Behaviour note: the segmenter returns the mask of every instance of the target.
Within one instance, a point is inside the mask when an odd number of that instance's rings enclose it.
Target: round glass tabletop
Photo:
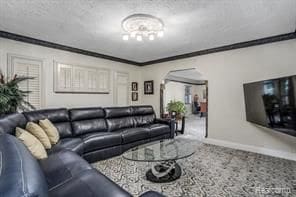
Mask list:
[[[199,143],[195,140],[179,137],[177,137],[173,139],[167,139],[153,142],[138,146],[127,151],[122,155],[126,159],[134,161],[159,162],[165,161],[176,160],[182,159],[190,156],[194,154],[197,149],[197,147]]]

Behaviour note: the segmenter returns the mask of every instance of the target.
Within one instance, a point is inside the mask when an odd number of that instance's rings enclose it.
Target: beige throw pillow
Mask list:
[[[48,119],[43,119],[45,120],[40,120],[39,123],[40,127],[44,130],[48,137],[52,145],[57,144],[57,142],[58,142],[60,138],[59,133],[57,129]]]
[[[16,137],[20,140],[21,140],[31,153],[36,159],[43,159],[47,158],[47,153],[41,142],[34,136],[27,131],[18,127],[16,129]]]
[[[51,148],[51,144],[49,138],[43,129],[37,124],[32,122],[28,122],[26,126],[26,130],[36,137],[43,145],[46,148],[44,149],[49,149]]]

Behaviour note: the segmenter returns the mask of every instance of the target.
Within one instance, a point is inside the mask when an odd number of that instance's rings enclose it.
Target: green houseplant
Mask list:
[[[11,79],[7,78],[5,78],[3,74],[0,71],[0,115],[16,112],[19,110],[23,111],[27,111],[31,109],[36,109],[25,99],[26,97],[31,92],[29,91],[24,91],[19,89],[19,83],[30,79],[34,79],[31,77],[25,77],[14,75]]]
[[[184,103],[180,101],[173,101],[171,100],[167,105],[166,110],[171,114],[173,112],[177,113],[176,114],[177,119],[181,119],[181,117],[185,115],[186,111],[186,107]]]

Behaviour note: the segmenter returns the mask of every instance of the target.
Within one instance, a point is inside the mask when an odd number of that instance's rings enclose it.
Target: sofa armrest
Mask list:
[[[170,138],[174,138],[175,134],[175,120],[173,119],[162,119],[156,118],[155,121],[155,123],[165,124],[169,126],[170,128]]]

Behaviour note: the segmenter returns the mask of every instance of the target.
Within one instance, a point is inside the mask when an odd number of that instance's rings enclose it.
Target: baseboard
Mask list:
[[[296,153],[287,152],[270,149],[267,148],[254,146],[241,144],[236,143],[222,140],[213,139],[209,138],[205,138],[203,141],[204,143],[209,144],[226,147],[240,150],[252,152],[266,155],[281,158],[296,161]]]

